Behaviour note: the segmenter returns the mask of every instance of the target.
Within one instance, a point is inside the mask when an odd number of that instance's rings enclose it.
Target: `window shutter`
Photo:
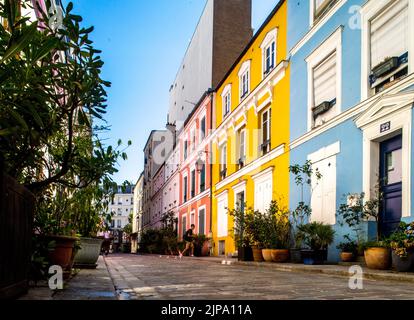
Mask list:
[[[228,204],[227,203],[227,198],[223,198],[218,201],[218,237],[226,237],[228,234],[228,222],[226,208]]]
[[[205,210],[203,209],[199,211],[199,216],[198,233],[201,234],[205,234]]]
[[[336,97],[336,52],[335,52],[321,63],[321,64],[314,68],[314,105],[315,107],[326,101],[333,101]]]
[[[312,212],[311,219],[312,222],[321,222],[326,224],[333,225],[336,223],[336,155],[318,162],[313,165],[314,170],[318,169],[322,177],[319,181],[314,175],[312,178],[312,187],[313,191],[311,203]]]
[[[408,50],[409,31],[408,22],[408,0],[399,0],[390,8],[371,21],[371,67],[374,68],[382,62],[388,57],[398,57],[407,52]]]

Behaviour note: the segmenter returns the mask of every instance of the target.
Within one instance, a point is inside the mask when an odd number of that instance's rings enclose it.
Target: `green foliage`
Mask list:
[[[377,223],[377,232],[376,241],[378,242],[381,240],[382,236],[380,232],[379,220],[380,208],[383,199],[383,195],[380,189],[380,182],[378,182],[373,193],[372,199],[365,200],[365,193],[357,194],[349,194],[347,197],[348,203],[340,205],[337,214],[342,218],[343,222],[341,224],[345,223],[358,234],[360,224],[364,221],[373,220]]]
[[[402,221],[400,225],[396,232],[392,234],[388,240],[389,245],[397,255],[402,258],[407,258],[409,252],[414,252],[414,222],[408,224]]]
[[[298,233],[299,237],[303,240],[307,247],[313,250],[321,250],[326,249],[329,245],[333,243],[334,239],[335,232],[332,227],[332,226],[317,222],[313,222],[308,224],[298,226]]]
[[[300,165],[296,164],[289,167],[289,172],[294,175],[294,180],[296,185],[300,187],[301,193],[301,200],[298,204],[296,208],[292,212],[292,235],[291,237],[294,241],[295,247],[299,249],[302,246],[303,242],[302,234],[297,233],[299,227],[303,225],[308,220],[312,213],[312,210],[310,204],[313,192],[312,183],[312,178],[316,180],[316,186],[322,178],[322,175],[318,169],[319,168],[313,169],[312,167],[312,163],[309,159],[304,165]],[[305,203],[304,198],[304,190],[306,186],[310,191],[310,198],[309,203]]]
[[[358,244],[356,241],[352,240],[350,236],[348,235],[347,235],[343,237],[345,241],[340,243],[337,247],[337,249],[342,251],[343,252],[352,253],[356,254],[358,251]]]
[[[247,222],[250,221],[247,216],[249,213],[249,209],[246,213],[245,206],[237,205],[236,209],[228,210],[228,215],[233,217],[234,221],[234,227],[231,233],[235,242],[236,247],[238,248],[251,246],[253,244],[251,235],[247,232],[246,227]]]
[[[0,15],[6,20],[7,28],[0,27],[0,151],[4,156],[6,172],[25,185],[36,194],[40,194],[57,184],[75,188],[81,188],[98,182],[103,175],[116,173],[117,158],[126,158],[124,150],[104,145],[98,136],[99,131],[106,130],[105,126],[91,125],[98,122],[104,123],[107,97],[106,89],[111,84],[101,78],[103,62],[89,37],[94,28],[84,28],[80,26],[82,18],[71,13],[73,5],[69,4],[62,18],[62,26],[57,28],[49,24],[49,15],[43,11],[41,21],[29,24],[27,19],[19,15],[19,1],[7,0],[0,4]],[[29,5],[29,1],[25,0],[23,5]]]

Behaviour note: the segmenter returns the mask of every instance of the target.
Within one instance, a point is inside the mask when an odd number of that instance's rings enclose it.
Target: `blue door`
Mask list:
[[[380,216],[380,229],[382,236],[388,236],[396,230],[401,222],[402,214],[402,135],[400,135],[381,143],[380,151],[380,172],[381,190],[383,194],[383,201]]]

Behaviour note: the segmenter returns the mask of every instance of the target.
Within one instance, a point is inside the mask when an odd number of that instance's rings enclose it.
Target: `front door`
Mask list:
[[[401,222],[402,214],[402,135],[400,135],[381,143],[380,151],[380,171],[381,191],[383,194],[383,201],[380,216],[380,231],[383,236],[388,236],[396,230]]]

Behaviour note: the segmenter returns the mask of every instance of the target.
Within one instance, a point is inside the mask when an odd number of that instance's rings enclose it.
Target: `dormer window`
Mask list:
[[[231,84],[227,84],[223,90],[222,95],[222,104],[223,108],[222,112],[223,116],[223,120],[229,113],[230,115],[231,107]]]
[[[244,62],[241,67],[238,74],[239,78],[239,93],[240,101],[241,101],[249,95],[250,91],[250,66],[251,60]]]
[[[275,28],[266,35],[260,47],[262,50],[262,62],[263,78],[267,76],[274,69],[276,65],[276,44],[277,32],[277,28]]]

